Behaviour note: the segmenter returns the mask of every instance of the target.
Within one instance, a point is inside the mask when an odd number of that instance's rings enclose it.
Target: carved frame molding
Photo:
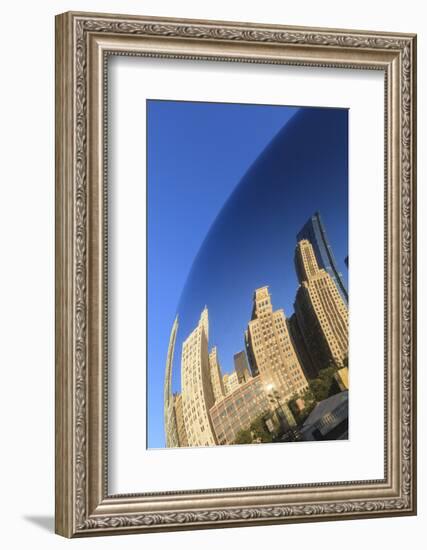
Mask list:
[[[56,17],[56,458],[56,532],[67,537],[138,532],[414,514],[416,510],[415,341],[416,291],[415,189],[416,39],[415,35],[199,21],[68,12]],[[106,307],[105,266],[106,96],[106,60],[109,55],[131,55],[254,63],[280,63],[307,66],[381,69],[385,72],[386,260],[386,420],[385,479],[340,483],[126,495],[108,495],[106,472],[106,366],[105,313]]]

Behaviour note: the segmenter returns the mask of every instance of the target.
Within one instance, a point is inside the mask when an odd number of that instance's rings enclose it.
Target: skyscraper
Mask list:
[[[244,351],[240,351],[233,356],[234,361],[235,369],[239,383],[240,384],[248,381],[251,376],[249,369],[248,362]]]
[[[294,305],[296,317],[309,353],[316,368],[326,367],[332,361],[340,365],[348,355],[348,312],[347,307],[330,275],[318,265],[312,244],[308,240],[304,239],[297,244],[295,255],[295,263],[300,284]]]
[[[348,293],[342,275],[339,271],[323,224],[319,212],[315,212],[309,219],[297,235],[297,241],[308,240],[312,245],[319,268],[323,269],[329,274],[339,291],[345,303],[348,304]]]
[[[267,286],[255,290],[252,317],[248,327],[248,344],[266,392],[273,390],[278,393],[280,401],[287,401],[294,395],[301,394],[309,387],[290,338],[283,309],[273,311],[270,294]]]
[[[171,332],[168,348],[166,363],[164,386],[164,424],[166,444],[167,447],[175,447],[179,446],[178,441],[178,435],[172,390],[172,386],[171,382],[172,378],[172,370],[175,346],[178,327],[178,315],[174,321]]]
[[[184,342],[182,348],[181,371],[182,395],[182,408],[187,437],[189,446],[196,446],[215,445],[216,441],[209,414],[209,410],[215,402],[212,384],[208,348],[209,326],[207,307],[205,308],[196,327]]]
[[[215,402],[219,402],[224,398],[225,394],[223,379],[220,365],[218,359],[217,352],[217,348],[213,347],[209,355],[210,371]]]

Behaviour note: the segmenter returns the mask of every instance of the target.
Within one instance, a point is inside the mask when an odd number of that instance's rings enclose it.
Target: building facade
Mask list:
[[[177,431],[178,447],[187,447],[189,446],[183,414],[182,400],[182,396],[179,392],[174,395],[174,406],[175,418]]]
[[[209,355],[210,371],[213,391],[215,403],[223,399],[225,395],[225,391],[224,386],[223,379],[217,353],[217,348],[213,347]]]
[[[348,292],[341,273],[339,272],[336,261],[323,224],[319,212],[315,212],[309,219],[297,235],[297,241],[308,240],[312,244],[317,263],[320,268],[325,270],[331,277],[346,305],[348,305]]]
[[[319,267],[312,244],[308,240],[304,239],[297,244],[295,255],[295,263],[300,284],[298,289],[294,306],[297,320],[307,348],[314,365],[319,369],[327,366],[331,361],[339,365],[343,363],[348,354],[348,309],[329,273]]]
[[[248,344],[261,380],[266,391],[274,391],[278,393],[280,402],[285,402],[294,396],[302,394],[309,386],[299,361],[289,334],[284,311],[280,310],[273,311],[271,297],[267,286],[255,290],[253,306],[252,318],[248,326]]]
[[[236,353],[233,358],[234,362],[235,370],[236,371],[239,384],[242,383],[247,382],[252,376],[250,372],[248,362],[246,357],[246,353],[243,351],[239,351],[241,352]]]
[[[189,446],[208,446],[216,444],[216,439],[209,414],[209,410],[215,402],[212,384],[208,348],[209,327],[207,307],[202,313],[197,326],[184,342],[182,347],[181,370],[182,398],[182,412]]]
[[[270,411],[270,403],[264,390],[264,386],[261,377],[257,376],[248,380],[248,381],[238,385],[236,389],[225,397],[222,401],[216,403],[210,410],[210,414],[212,421],[218,444],[223,445],[233,444],[239,431],[248,429],[253,421],[261,415]]]
[[[233,392],[238,388],[239,384],[238,377],[236,371],[223,375],[223,381],[225,393],[225,395],[227,395]]]
[[[166,363],[164,386],[164,429],[165,433],[166,447],[179,447],[178,434],[174,404],[174,400],[172,392],[172,371],[174,354],[176,339],[178,328],[178,317],[176,317],[172,327],[168,348]]]

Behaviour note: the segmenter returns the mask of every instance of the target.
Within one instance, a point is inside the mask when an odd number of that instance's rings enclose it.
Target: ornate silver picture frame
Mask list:
[[[56,17],[56,471],[56,533],[68,537],[242,526],[407,515],[416,514],[416,80],[416,36],[409,34],[275,26],[244,23],[188,20],[69,12]],[[235,63],[296,65],[301,67],[361,69],[384,72],[384,215],[385,251],[384,274],[385,365],[377,365],[384,370],[384,477],[379,479],[207,489],[124,494],[109,494],[108,483],[107,269],[107,136],[108,60],[112,56],[137,56],[144,58],[198,60],[202,62],[224,61]]]

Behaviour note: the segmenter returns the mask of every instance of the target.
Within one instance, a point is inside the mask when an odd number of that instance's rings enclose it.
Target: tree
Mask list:
[[[320,369],[320,373],[324,370],[329,369],[333,369],[336,371],[343,366],[342,365],[342,364],[333,359],[331,359],[326,366],[327,367],[323,367]]]
[[[304,408],[301,412],[295,403],[299,396],[294,395],[288,403],[294,416],[298,426],[301,426],[312,411],[317,403],[341,391],[334,375],[340,368],[336,363],[331,362],[328,366],[320,370],[318,375],[315,379],[309,380],[309,387],[300,397],[304,402]]]
[[[265,415],[264,413],[251,422],[250,428],[245,430],[240,430],[237,434],[234,443],[237,444],[248,444],[258,442],[264,443],[273,441],[273,436],[266,427],[265,422]]]
[[[314,379],[309,381],[310,389],[316,400],[319,402],[339,392],[339,388],[334,376],[338,369],[335,365],[333,365],[320,370],[318,377]]]
[[[237,433],[236,438],[234,443],[237,444],[248,444],[252,443],[252,437],[251,432],[248,428],[247,430],[241,430]]]
[[[272,442],[273,438],[272,434],[268,430],[265,425],[264,415],[261,415],[252,422],[250,427],[254,439],[263,442],[263,443],[268,442]]]
[[[296,395],[292,396],[292,397],[288,404],[293,414],[298,426],[301,426],[307,417],[311,412],[317,403],[315,396],[312,390],[309,388],[300,396]],[[300,410],[296,403],[296,399],[302,399],[304,403],[304,409]]]

